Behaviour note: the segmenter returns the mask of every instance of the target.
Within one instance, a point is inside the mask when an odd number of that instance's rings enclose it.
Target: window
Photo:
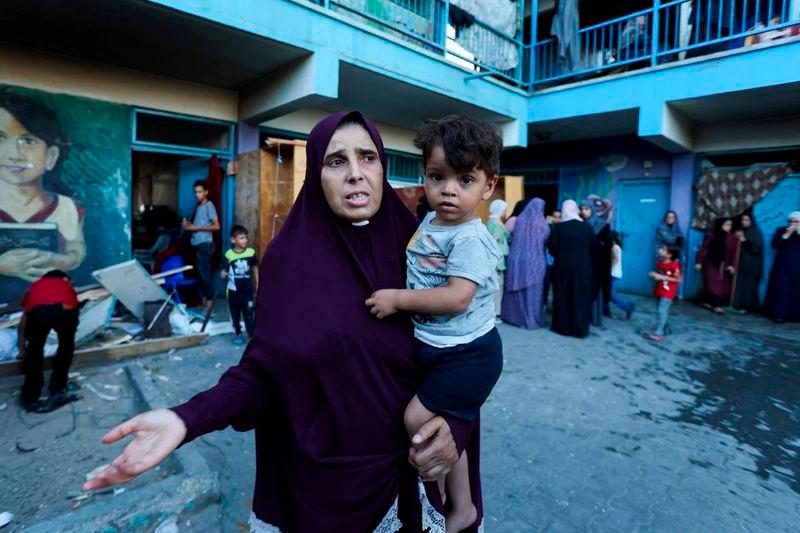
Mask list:
[[[228,153],[232,151],[232,125],[226,122],[184,117],[163,113],[139,110],[134,110],[134,143],[186,148],[194,151],[206,153]]]
[[[414,183],[421,184],[424,182],[424,176],[422,158],[418,155],[386,151],[386,170],[387,178],[393,181]]]

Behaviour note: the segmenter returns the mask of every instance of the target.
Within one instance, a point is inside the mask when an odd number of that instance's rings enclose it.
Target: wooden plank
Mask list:
[[[185,265],[185,266],[173,269],[155,274],[151,275],[152,279],[158,280],[175,274],[193,269],[193,265]]]
[[[261,240],[261,227],[259,207],[260,189],[260,170],[261,150],[257,150],[240,154],[237,161],[238,171],[236,176],[235,199],[235,218],[234,223],[242,225],[249,230],[252,245],[257,249],[258,253],[262,253],[263,249],[260,244]]]
[[[307,142],[303,140],[289,139],[285,139],[269,137],[265,141],[266,146],[287,145],[299,147],[305,149]]]
[[[93,364],[112,362],[127,358],[163,352],[173,349],[178,349],[196,346],[204,343],[208,339],[208,334],[195,334],[183,336],[177,336],[134,342],[116,346],[96,347],[77,350],[74,353],[72,368]],[[12,375],[22,374],[22,360],[0,363],[0,377]],[[43,362],[46,369],[51,369],[54,357],[46,357]]]
[[[293,200],[296,200],[304,183],[307,164],[307,160],[305,148],[296,147],[294,151],[293,182]]]

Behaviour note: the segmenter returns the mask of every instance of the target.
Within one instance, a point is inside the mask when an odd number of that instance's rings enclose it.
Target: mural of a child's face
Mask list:
[[[58,146],[48,146],[45,141],[29,132],[24,125],[5,109],[0,108],[0,181],[13,185],[20,185],[33,184],[38,180],[48,171],[54,168],[58,160],[60,153]]]

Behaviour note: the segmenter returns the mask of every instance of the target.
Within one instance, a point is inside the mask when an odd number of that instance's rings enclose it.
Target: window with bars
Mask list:
[[[394,152],[386,151],[386,173],[389,180],[403,182],[422,184],[424,179],[422,156],[398,152]]]

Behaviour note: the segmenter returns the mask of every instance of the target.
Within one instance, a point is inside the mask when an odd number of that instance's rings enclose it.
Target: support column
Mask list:
[[[245,153],[259,149],[259,131],[258,126],[250,124],[243,121],[238,122],[236,127],[237,141],[237,154]]]
[[[672,210],[676,212],[680,225],[684,232],[684,243],[682,249],[684,280],[679,289],[680,298],[687,298],[694,297],[696,292],[698,275],[693,268],[696,250],[692,249],[690,242],[690,234],[693,209],[693,185],[696,166],[696,155],[692,152],[672,156],[671,191],[670,205]]]

